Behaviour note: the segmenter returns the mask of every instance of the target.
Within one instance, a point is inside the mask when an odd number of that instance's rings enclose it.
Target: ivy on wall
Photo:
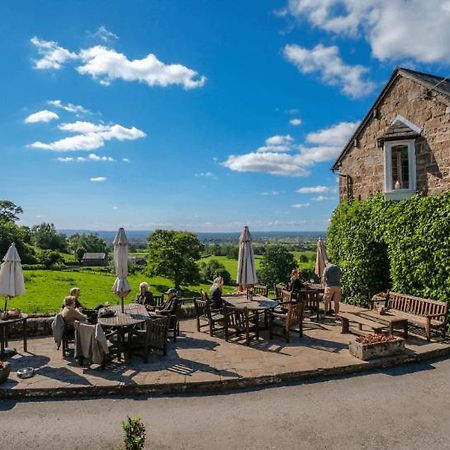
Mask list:
[[[327,249],[332,260],[340,266],[343,272],[342,287],[344,298],[353,303],[362,303],[375,293],[388,288],[399,292],[423,297],[450,301],[450,193],[442,195],[423,196],[416,195],[410,199],[399,202],[385,201],[382,194],[376,194],[367,200],[342,203],[334,212],[328,232]]]

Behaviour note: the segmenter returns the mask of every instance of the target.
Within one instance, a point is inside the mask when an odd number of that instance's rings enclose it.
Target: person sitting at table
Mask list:
[[[164,293],[168,295],[168,300],[164,303],[159,308],[155,309],[155,313],[158,314],[166,315],[173,314],[176,312],[177,305],[179,304],[179,300],[177,296],[177,291],[175,288],[171,288],[166,292]]]
[[[303,284],[301,280],[300,279],[300,271],[298,268],[294,268],[291,273],[291,277],[288,286],[290,291],[296,293],[297,293],[303,288]]]
[[[64,299],[64,307],[61,312],[63,318],[65,323],[70,326],[73,326],[75,320],[82,322],[87,322],[87,316],[81,313],[79,309],[75,308],[75,302],[76,298],[73,296],[66,296]]]
[[[155,302],[153,296],[153,295],[149,290],[149,284],[146,282],[141,282],[139,285],[140,292],[136,295],[135,302],[146,306],[146,308],[150,310],[155,308]]]
[[[81,310],[85,308],[84,307],[81,303],[79,299],[81,291],[79,287],[72,287],[70,290],[69,295],[74,297],[75,299],[74,303],[74,307]]]
[[[209,297],[212,309],[219,309],[223,306],[222,293],[222,287],[224,283],[224,282],[223,278],[219,276],[219,277],[215,278],[209,292]]]

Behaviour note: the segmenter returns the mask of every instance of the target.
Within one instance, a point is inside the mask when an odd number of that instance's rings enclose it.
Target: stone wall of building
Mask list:
[[[387,94],[378,108],[377,117],[372,117],[358,138],[358,146],[351,149],[343,159],[340,169],[340,174],[350,176],[351,180],[353,199],[365,199],[375,192],[384,192],[384,157],[383,148],[378,147],[377,140],[391,124],[397,115],[401,115],[422,129],[422,136],[416,140],[416,158],[417,190],[430,194],[446,193],[450,190],[450,106],[450,98],[433,92],[431,99],[425,98],[428,90],[419,84],[407,78],[400,76]],[[340,201],[347,200],[347,183],[345,177],[340,177]]]

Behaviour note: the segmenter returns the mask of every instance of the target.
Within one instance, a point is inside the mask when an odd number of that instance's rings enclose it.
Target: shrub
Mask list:
[[[450,299],[450,279],[448,275],[450,268],[450,192],[449,194],[428,196],[416,195],[410,199],[398,202],[385,201],[382,194],[377,194],[365,201],[354,201],[341,204],[333,214],[327,237],[327,249],[333,261],[340,265],[343,272],[342,287],[344,296],[353,303],[358,303],[371,297],[374,293],[388,288],[408,294],[437,299],[446,300]]]
[[[219,261],[215,259],[211,259],[206,262],[202,262],[199,264],[200,274],[202,280],[209,282],[220,276],[224,279],[224,284],[227,285],[231,284],[231,277],[230,273],[226,270],[225,266]]]
[[[124,450],[140,450],[144,448],[145,438],[146,438],[145,431],[145,426],[142,421],[139,417],[133,418],[127,417],[127,419],[122,422],[123,433],[124,439]]]
[[[257,274],[258,276],[259,282],[269,286],[279,282],[286,283],[289,279],[291,271],[296,265],[294,255],[286,249],[286,247],[280,244],[275,244],[267,246],[261,261],[261,267]]]

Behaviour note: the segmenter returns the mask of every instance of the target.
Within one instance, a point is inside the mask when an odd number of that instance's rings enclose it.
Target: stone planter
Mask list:
[[[3,366],[1,367],[0,368],[0,384],[4,383],[7,380],[10,373],[11,367],[10,369],[10,364],[6,362],[3,362]]]
[[[349,350],[352,355],[361,360],[366,361],[371,359],[384,357],[389,356],[396,354],[403,353],[405,349],[405,343],[404,339],[397,337],[394,341],[376,343],[366,344],[360,343],[354,340],[349,343]]]

